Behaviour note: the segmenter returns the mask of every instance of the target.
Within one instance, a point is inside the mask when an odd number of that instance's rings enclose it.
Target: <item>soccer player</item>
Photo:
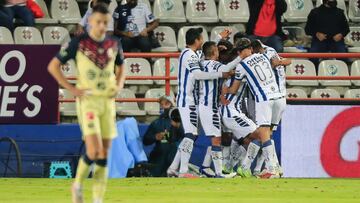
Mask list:
[[[212,80],[200,80],[200,90],[199,115],[202,126],[206,135],[210,137],[212,142],[211,150],[207,150],[206,156],[204,160],[202,172],[203,172],[207,175],[204,168],[209,168],[211,163],[207,160],[212,160],[215,170],[215,177],[222,178],[231,177],[237,174],[230,174],[230,176],[224,176],[222,173],[222,162],[223,158],[221,144],[221,117],[219,111],[219,102],[220,94],[222,87],[222,81],[219,79],[214,79]],[[202,63],[202,65],[204,72],[212,73],[221,72],[230,72],[234,70],[237,64],[242,60],[239,56],[231,62],[226,65],[218,62],[219,58],[219,52],[217,44],[214,42],[210,41],[203,44],[203,52],[205,59]],[[207,158],[211,156],[211,159]]]
[[[119,91],[123,88],[125,77],[124,69],[122,66],[123,62],[122,51],[118,49],[118,41],[106,36],[107,27],[111,17],[107,8],[103,4],[98,4],[93,7],[93,11],[89,19],[90,29],[88,33],[72,39],[67,48],[59,53],[49,64],[48,69],[52,76],[57,80],[60,85],[68,90],[76,97],[77,111],[79,123],[81,128],[86,147],[86,153],[80,158],[78,166],[75,180],[72,187],[72,201],[75,203],[80,203],[84,202],[82,191],[84,179],[89,176],[90,168],[94,163],[93,203],[99,203],[103,201],[107,180],[107,157],[108,151],[111,145],[111,140],[117,136],[116,125],[115,97]],[[71,59],[75,59],[78,69],[78,78],[76,86],[68,82],[61,71],[60,66]]]
[[[203,38],[202,36],[203,28],[191,28],[186,33],[186,40],[187,48],[182,51],[180,55],[179,61],[178,84],[178,93],[176,103],[180,113],[183,126],[185,133],[185,137],[180,144],[176,155],[173,162],[168,170],[168,176],[177,176],[177,170],[180,162],[180,168],[178,177],[194,177],[188,173],[188,164],[193,148],[194,141],[198,133],[198,115],[199,93],[199,80],[205,80],[216,79],[229,76],[229,73],[225,72],[216,72],[210,73],[201,71],[201,57],[198,51],[200,51],[203,44]]]
[[[253,53],[259,53],[267,55],[269,58],[274,59],[273,61],[273,66],[277,84],[278,84],[279,88],[281,94],[279,99],[275,100],[273,114],[272,116],[271,129],[272,132],[276,131],[278,124],[279,124],[286,107],[286,85],[285,70],[285,66],[291,64],[291,59],[282,59],[278,54],[275,49],[271,47],[263,45],[258,39],[252,42]],[[254,174],[256,173],[260,174],[261,169],[264,161],[266,161],[262,153],[258,158],[256,166],[254,170]],[[276,152],[274,152],[276,165],[276,169],[280,176],[282,176],[282,170],[277,157]],[[279,60],[282,60],[282,65],[278,65],[274,64],[275,59],[275,63]],[[275,147],[274,142],[272,138],[272,142]]]
[[[274,146],[271,141],[270,137],[271,133],[271,124],[274,107],[274,101],[280,98],[281,96],[272,67],[272,61],[264,54],[252,54],[252,49],[250,39],[242,38],[236,45],[239,54],[243,59],[236,69],[236,79],[229,89],[229,93],[236,93],[238,90],[242,79],[245,77],[252,93],[255,97],[256,105],[255,103],[256,115],[256,123],[258,127],[254,133],[261,142],[266,162],[268,166],[267,170],[260,174],[260,178],[271,178],[276,176],[274,156]],[[253,156],[248,155],[254,152],[248,148],[246,156],[238,170],[244,177],[251,173],[250,168]],[[258,149],[255,155],[258,153]]]

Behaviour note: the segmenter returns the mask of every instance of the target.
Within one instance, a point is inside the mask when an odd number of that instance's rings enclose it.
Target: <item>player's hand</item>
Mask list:
[[[229,78],[235,75],[235,71],[232,70],[228,72],[222,72],[222,78]]]
[[[89,95],[89,90],[85,89],[79,89],[75,87],[70,90],[70,91],[73,96],[78,97],[80,98],[84,96]]]
[[[82,26],[78,25],[76,30],[74,34],[77,36],[81,35],[85,33],[84,28]]]
[[[140,36],[147,37],[148,36],[148,32],[146,28],[144,30],[140,32]]]
[[[230,101],[226,99],[224,95],[221,95],[220,97],[220,101],[222,105],[227,106],[230,102]]]
[[[112,88],[110,88],[109,93],[110,96],[108,97],[112,98],[116,98],[118,94],[121,90],[121,88],[117,86],[118,87]]]
[[[222,37],[220,38],[227,40],[232,33],[232,31],[230,29],[226,28],[220,33],[218,34]]]
[[[334,41],[337,42],[341,41],[343,39],[343,35],[340,33],[338,34],[336,34],[333,38]]]
[[[327,39],[327,35],[323,33],[319,32],[317,32],[316,34],[316,38],[317,37],[319,41],[323,41]]]
[[[134,37],[134,34],[131,32],[124,32],[123,34],[125,37],[132,38]]]
[[[227,47],[223,45],[219,45],[218,47],[219,51],[227,50]]]
[[[159,141],[163,140],[165,136],[165,132],[159,132],[161,133],[157,133],[155,136],[155,138],[158,142]]]

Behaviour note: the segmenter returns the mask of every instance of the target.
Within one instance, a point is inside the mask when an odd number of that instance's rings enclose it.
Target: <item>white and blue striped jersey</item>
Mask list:
[[[285,67],[283,66],[277,66],[274,71],[276,79],[276,81],[279,87],[280,92],[282,97],[285,97],[286,95],[286,78]],[[263,45],[265,52],[264,54],[270,59],[274,58],[279,59],[281,58],[274,48],[267,46]]]
[[[225,95],[226,101],[227,99],[230,103],[227,105],[226,106],[222,105],[221,108],[221,112],[222,116],[230,118],[238,113],[241,113],[241,105],[245,91],[247,87],[247,83],[245,82],[244,82],[241,87],[236,94],[232,94],[228,93]],[[225,85],[228,87],[231,87],[235,79],[234,77],[226,81]]]
[[[219,108],[219,99],[220,93],[222,86],[222,79],[216,78],[218,79],[206,80],[201,80],[200,83],[200,92],[199,90],[200,96],[200,104],[207,106],[211,106],[215,108]],[[225,66],[221,63],[213,60],[206,60],[202,62],[203,71],[206,72],[222,72],[222,67]]]
[[[199,82],[195,80],[195,78],[191,76],[191,73],[196,70],[201,70],[201,56],[197,53],[190,49],[188,47],[182,51],[179,59],[178,78],[178,84],[177,107],[183,107],[191,105],[198,105],[198,94]]]
[[[240,63],[236,68],[235,80],[241,80],[245,77],[249,86],[250,90],[255,97],[256,102],[266,101],[279,98],[281,97],[278,84],[276,83],[276,79],[271,63],[270,59],[264,54],[254,54],[244,59]]]

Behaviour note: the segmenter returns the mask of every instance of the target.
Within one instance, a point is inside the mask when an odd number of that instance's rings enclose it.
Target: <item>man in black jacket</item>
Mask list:
[[[178,146],[184,136],[184,131],[181,125],[181,121],[180,116],[178,109],[174,109],[172,103],[172,98],[164,96],[160,98],[160,103],[161,107],[164,111],[159,118],[152,122],[146,132],[143,139],[143,145],[151,145],[155,143],[155,147],[151,153],[149,159],[149,163],[154,164],[150,172],[153,177],[157,177],[166,176],[166,172],[173,160],[177,151]]]
[[[247,0],[248,2],[250,13],[250,17],[246,29],[250,39],[257,39],[261,40],[264,44],[274,48],[278,52],[283,52],[283,39],[285,36],[282,30],[282,24],[281,20],[282,16],[287,10],[287,5],[285,0]]]
[[[324,52],[338,52],[342,53],[347,52],[347,49],[344,42],[344,38],[349,32],[349,25],[343,10],[337,7],[337,0],[323,0],[323,4],[319,7],[315,8],[310,12],[305,29],[307,35],[312,35],[312,43],[310,51],[315,53]],[[317,66],[319,62],[318,59],[312,59],[316,66]]]

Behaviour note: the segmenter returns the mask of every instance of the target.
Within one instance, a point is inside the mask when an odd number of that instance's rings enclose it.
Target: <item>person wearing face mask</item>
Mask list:
[[[348,22],[344,13],[344,10],[337,8],[337,0],[323,0],[323,4],[318,7],[313,9],[309,14],[305,29],[307,35],[311,35],[313,39],[311,45],[310,52],[314,53],[331,52],[336,52],[341,53],[348,52],[344,41],[344,37],[350,32]],[[319,63],[319,59],[311,59],[313,63],[317,66]]]
[[[153,30],[159,26],[159,20],[155,18],[147,4],[138,2],[138,0],[127,0],[127,3],[123,5],[120,5],[116,8],[113,16],[114,20],[115,35],[121,38],[124,51],[129,52],[134,48],[140,49],[141,52],[150,52],[152,47],[155,46],[153,40]]]
[[[173,98],[166,96],[162,96],[159,100],[162,111],[162,113],[159,118],[152,122],[146,132],[143,139],[143,145],[151,145],[155,143],[155,146],[152,152],[150,153],[149,162],[154,165],[151,169],[150,172],[153,177],[165,177],[167,168],[168,168],[173,160],[175,155],[177,151],[177,147],[180,142],[184,136],[184,131],[181,125],[181,121],[180,117],[179,110],[173,107]]]

